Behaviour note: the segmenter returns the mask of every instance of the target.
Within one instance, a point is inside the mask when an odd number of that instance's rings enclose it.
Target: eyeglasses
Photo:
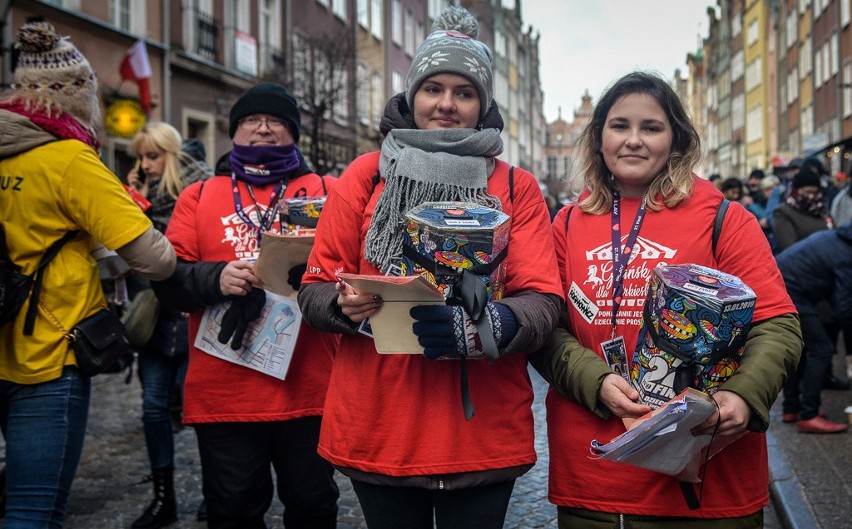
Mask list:
[[[282,131],[286,126],[285,121],[279,118],[272,117],[266,118],[262,118],[254,116],[250,116],[240,120],[239,123],[240,127],[249,130],[256,130],[260,128],[261,124],[265,124],[269,130],[276,131]]]

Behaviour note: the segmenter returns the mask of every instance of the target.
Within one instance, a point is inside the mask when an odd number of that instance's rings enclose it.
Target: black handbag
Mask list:
[[[78,367],[82,375],[89,377],[106,372],[124,356],[132,353],[129,341],[125,335],[125,330],[119,318],[110,309],[101,309],[96,313],[84,319],[72,328],[68,336],[70,346],[75,354]]]
[[[40,305],[53,321],[54,325],[63,333],[75,355],[78,369],[83,376],[91,377],[101,373],[112,372],[111,368],[122,359],[132,355],[130,344],[125,334],[125,330],[118,316],[107,308],[101,309],[94,314],[83,319],[69,331],[65,330],[53,313],[40,301]]]

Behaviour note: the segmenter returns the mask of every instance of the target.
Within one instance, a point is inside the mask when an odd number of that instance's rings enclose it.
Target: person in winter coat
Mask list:
[[[155,497],[139,518],[132,525],[132,529],[157,529],[175,521],[178,516],[173,484],[174,462],[174,440],[171,419],[171,404],[175,388],[182,387],[188,360],[187,314],[161,306],[151,339],[140,352],[138,370],[143,392],[143,423]],[[168,123],[148,123],[131,141],[130,150],[140,161],[139,168],[131,170],[127,178],[128,183],[152,203],[146,213],[160,232],[165,231],[180,192],[190,184],[205,180],[212,172],[208,166],[200,164],[182,150],[182,140],[179,132]]]
[[[831,358],[835,351],[836,338],[830,336],[820,318],[819,305],[826,302],[830,304],[836,318],[840,321],[848,321],[852,315],[852,225],[848,224],[832,231],[826,230],[818,231],[791,246],[777,256],[777,263],[785,282],[787,291],[795,304],[799,314],[804,342],[804,351],[798,369],[784,387],[783,409],[785,422],[797,422],[798,431],[805,433],[836,433],[845,431],[849,425],[832,421],[820,413],[821,393],[824,381],[831,369]]]
[[[634,71],[617,80],[601,97],[580,140],[585,188],[575,206],[563,209],[552,223],[559,271],[568,300],[561,323],[544,348],[534,356],[535,365],[553,386],[546,399],[550,463],[549,499],[557,505],[559,529],[598,527],[762,527],[763,508],[768,504],[768,462],[765,436],[770,410],[788,371],[795,365],[802,345],[798,321],[767,242],[754,215],[732,201],[722,222],[717,246],[711,241],[722,195],[712,184],[691,172],[700,155],[700,140],[680,99],[665,80],[653,74]],[[626,432],[623,418],[637,418],[650,411],[637,390],[605,362],[604,349],[619,345],[631,370],[643,316],[649,278],[657,264],[701,264],[739,277],[756,292],[757,301],[740,368],[712,394],[719,410],[692,431],[713,436],[721,442],[734,442],[707,462],[697,509],[691,509],[685,492],[674,477],[618,462],[593,460],[588,456],[591,440],[606,442]]]
[[[12,321],[0,325],[0,424],[5,441],[7,494],[4,528],[61,528],[65,516],[68,496],[82,452],[92,381],[79,372],[75,355],[65,334],[82,320],[107,307],[96,262],[90,253],[97,244],[117,252],[136,273],[151,279],[165,279],[175,268],[175,254],[171,245],[129,197],[116,176],[101,162],[95,128],[100,120],[97,79],[88,61],[67,38],[57,35],[54,27],[46,21],[32,21],[20,27],[15,45],[19,52],[13,89],[0,98],[0,218],[10,259],[25,274],[33,274],[47,247],[71,234],[52,261],[43,270],[40,293],[33,300],[35,311],[31,329],[27,324],[27,303]]]
[[[243,354],[251,336],[245,334],[249,322],[281,316],[277,313],[263,314],[267,296],[254,270],[264,232],[286,229],[279,205],[284,198],[324,196],[335,179],[316,175],[305,163],[297,147],[301,121],[297,102],[282,84],[261,83],[245,91],[231,108],[229,131],[234,148],[217,162],[214,177],[188,186],[180,195],[166,233],[175,246],[179,260],[175,275],[168,281],[152,284],[162,304],[189,313],[189,363],[184,386],[184,423],[194,426],[198,439],[209,527],[241,529],[265,528],[264,516],[271,504],[274,487],[284,506],[283,522],[286,529],[333,529],[336,525],[338,492],[331,465],[318,455],[316,449],[332,361],[340,337],[301,326],[284,380],[210,354],[195,346],[204,312],[222,303],[230,303],[220,322],[218,341]],[[290,270],[290,284],[297,289],[300,275]]]
[[[772,224],[778,251],[783,251],[794,243],[817,231],[833,228],[833,223],[824,201],[819,175],[803,168],[793,178],[784,202],[772,212],[773,218]]]
[[[536,459],[531,405],[533,396],[525,354],[539,346],[554,327],[561,298],[551,240],[548,234],[549,215],[541,192],[532,174],[495,159],[502,151],[502,119],[492,98],[491,51],[476,38],[479,23],[463,8],[450,7],[436,20],[432,32],[417,51],[405,91],[388,101],[380,128],[385,137],[380,151],[363,155],[350,164],[331,193],[318,226],[317,238],[298,299],[305,318],[314,327],[344,334],[334,363],[318,452],[351,479],[369,528],[427,527],[450,528],[502,528],[515,479],[530,469]],[[404,212],[426,201],[465,201],[500,209],[511,217],[504,298],[483,304],[485,330],[465,332],[473,320],[461,306],[420,306],[412,309],[413,326],[399,331],[416,334],[425,354],[378,354],[373,340],[355,332],[361,322],[385,308],[374,292],[359,292],[337,281],[338,271],[382,275],[400,264],[405,226]],[[498,350],[497,360],[468,359],[468,338],[474,343],[492,334]],[[464,371],[475,415],[467,422],[460,387]]]

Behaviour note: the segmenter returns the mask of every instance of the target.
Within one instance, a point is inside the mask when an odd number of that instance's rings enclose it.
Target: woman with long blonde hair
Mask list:
[[[176,200],[182,190],[190,183],[204,179],[212,174],[212,170],[204,164],[196,161],[189,155],[181,150],[182,140],[180,133],[170,124],[162,122],[146,124],[130,143],[130,151],[139,159],[136,167],[129,172],[127,178],[128,183],[153,203],[148,213],[158,230],[164,231]]]
[[[170,407],[174,390],[182,386],[188,362],[188,342],[187,315],[161,305],[152,337],[139,353],[139,375],[143,390],[143,419],[146,443],[154,487],[154,499],[141,516],[132,525],[133,529],[156,529],[176,521],[176,503],[173,484],[174,446]],[[152,202],[146,213],[159,231],[164,232],[174,209],[177,198],[183,189],[191,183],[206,179],[213,171],[205,164],[197,161],[181,150],[182,139],[178,131],[170,124],[159,122],[146,125],[132,140],[130,149],[139,159],[137,167],[129,172],[127,182]]]

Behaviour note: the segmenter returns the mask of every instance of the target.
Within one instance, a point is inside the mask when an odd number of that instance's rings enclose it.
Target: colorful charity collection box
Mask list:
[[[289,224],[311,228],[315,228],[327,197],[299,197],[293,198],[283,199],[281,207],[285,221]]]
[[[631,381],[645,403],[655,408],[667,402],[686,387],[692,387],[711,394],[738,369],[757,298],[754,292],[737,277],[709,268],[692,264],[656,266],[650,279],[647,297],[643,313],[643,324],[640,331],[630,373]]]
[[[464,271],[470,271],[485,283],[490,300],[501,299],[504,291],[505,271],[505,258],[509,241],[510,217],[501,211],[473,203],[457,202],[425,202],[411,209],[405,215],[408,222],[401,266],[403,275],[421,274],[447,297],[453,296],[452,287],[458,283]]]

